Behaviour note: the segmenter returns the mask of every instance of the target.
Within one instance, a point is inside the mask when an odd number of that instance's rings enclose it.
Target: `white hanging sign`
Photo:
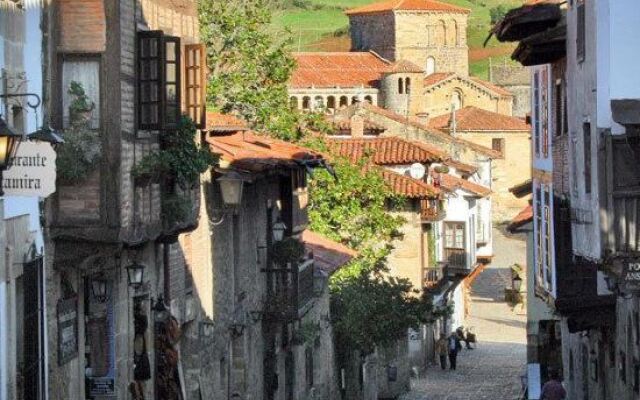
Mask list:
[[[2,186],[6,196],[35,196],[44,198],[55,192],[56,170],[56,153],[50,143],[38,141],[25,141],[20,143],[16,154],[11,161],[7,170],[3,172]]]

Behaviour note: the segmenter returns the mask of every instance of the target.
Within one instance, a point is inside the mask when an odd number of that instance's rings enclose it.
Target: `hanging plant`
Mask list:
[[[96,104],[87,96],[82,84],[76,81],[71,81],[67,93],[73,98],[69,106],[69,119],[71,126],[88,126],[91,119],[91,114]]]
[[[198,183],[200,175],[210,167],[216,165],[218,161],[218,157],[211,153],[207,146],[198,147],[196,140],[197,130],[192,120],[188,116],[183,116],[177,130],[163,137],[163,149],[144,156],[133,168],[131,172],[136,181],[144,183],[162,178],[169,178],[184,190],[191,188]]]
[[[303,243],[299,240],[293,237],[289,237],[273,244],[271,256],[274,263],[278,265],[285,265],[289,263],[296,263],[305,255],[305,248]]]
[[[84,127],[75,126],[66,130],[64,134],[64,138],[65,142],[57,148],[56,166],[57,174],[57,178],[61,183],[73,185],[83,181],[98,166],[101,154],[101,144],[99,133]]]
[[[162,201],[161,205],[162,207],[161,216],[165,227],[171,228],[183,221],[187,220],[192,217],[193,211],[193,203],[189,198],[175,194],[171,194],[162,196]]]

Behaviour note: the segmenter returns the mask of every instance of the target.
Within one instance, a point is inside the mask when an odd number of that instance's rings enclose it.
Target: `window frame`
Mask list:
[[[184,57],[183,62],[185,74],[184,78],[185,96],[185,112],[194,122],[198,129],[206,129],[206,49],[203,43],[197,44],[189,44],[185,45]],[[193,78],[199,77],[199,83],[191,82],[191,71],[193,71]],[[199,64],[195,61],[195,54],[198,54],[198,58]],[[191,102],[192,97],[196,102]]]
[[[582,125],[583,133],[583,164],[584,172],[583,170],[584,182],[584,190],[585,194],[591,194],[592,190],[592,149],[591,143],[592,139],[591,128],[591,123],[588,121],[584,121]]]
[[[98,70],[99,106],[98,104],[99,115],[98,128],[93,130],[100,131],[104,126],[104,111],[105,98],[104,75],[104,58],[101,53],[59,53],[56,63],[57,75],[53,88],[59,93],[58,101],[54,101],[54,108],[58,107],[57,111],[52,113],[52,120],[53,126],[65,130],[64,109],[63,97],[67,89],[64,88],[64,63],[78,61],[97,61],[99,65]]]
[[[580,63],[584,62],[586,58],[586,8],[584,0],[577,0],[576,9],[576,60]]]
[[[137,31],[136,36],[136,71],[137,93],[136,99],[137,115],[137,130],[156,130],[160,131],[177,129],[183,112],[182,103],[182,71],[183,63],[180,37],[166,35],[160,30],[152,31]],[[157,39],[157,52],[155,56],[143,56],[142,39]],[[143,114],[144,104],[157,104],[156,122],[146,122]],[[148,82],[154,82],[157,87],[157,100],[149,100],[143,96],[144,92],[143,85]],[[144,63],[147,59],[156,64],[157,79],[144,78]],[[171,60],[167,59],[167,46],[170,42],[174,44],[175,54],[175,59]],[[174,65],[175,75],[173,80],[169,81],[167,77],[168,65]],[[167,94],[168,86],[175,86],[175,98],[169,102]],[[169,119],[169,105],[175,108],[175,120]]]
[[[493,150],[499,152],[501,155],[503,159],[505,155],[505,148],[506,142],[505,138],[492,138],[492,148]],[[498,146],[495,145],[498,144]]]

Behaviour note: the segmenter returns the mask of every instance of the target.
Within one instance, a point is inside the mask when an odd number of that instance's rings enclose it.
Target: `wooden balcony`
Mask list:
[[[420,205],[421,219],[424,222],[434,222],[439,221],[445,218],[446,214],[444,207],[443,201],[438,199],[424,199],[420,201]]]
[[[640,252],[640,232],[638,228],[640,220],[640,171],[638,167],[638,157],[640,157],[640,137],[625,135],[606,135],[605,158],[606,178],[604,190],[606,197],[602,196],[606,212],[602,222],[603,226],[605,248],[612,256],[631,254]]]
[[[447,266],[451,269],[467,269],[467,253],[466,249],[450,248],[444,248],[444,261]]]
[[[314,263],[311,258],[300,263],[296,266],[289,265],[284,268],[270,268],[262,271],[270,275],[267,280],[269,285],[268,290],[264,313],[267,320],[274,322],[289,322],[302,318],[313,305],[313,301],[316,296],[314,289]]]
[[[432,289],[436,287],[442,280],[445,276],[444,271],[444,266],[438,266],[426,268],[423,272],[423,289]]]

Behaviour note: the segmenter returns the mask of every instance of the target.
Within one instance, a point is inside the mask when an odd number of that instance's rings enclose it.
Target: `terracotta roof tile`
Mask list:
[[[478,168],[472,165],[461,162],[456,160],[448,159],[443,162],[445,165],[450,166],[454,168],[458,171],[464,174],[470,175],[473,174],[478,171]]]
[[[533,209],[532,205],[528,205],[515,216],[509,224],[508,229],[511,231],[515,230],[532,221],[533,219]]]
[[[444,12],[467,13],[467,14],[471,12],[469,9],[456,6],[451,4],[433,0],[388,0],[359,7],[345,11],[347,15],[351,15],[372,14],[379,13],[402,10],[411,11],[439,11]]]
[[[422,181],[385,169],[379,169],[380,173],[387,184],[391,187],[392,191],[398,195],[413,199],[438,198],[441,192],[435,187]]]
[[[428,87],[434,85],[452,77],[456,76],[456,74],[451,72],[445,72],[441,73],[434,73],[429,75],[425,77],[424,82],[425,87]]]
[[[216,112],[207,112],[206,116],[207,126],[207,131],[230,132],[249,129],[247,123],[234,116],[230,114],[224,114]]]
[[[307,250],[313,253],[314,262],[316,267],[330,275],[349,262],[359,254],[356,251],[344,245],[329,239],[324,236],[311,231],[307,229],[302,234],[302,239]]]
[[[452,192],[456,190],[461,189],[480,197],[485,197],[491,194],[491,190],[486,187],[469,181],[465,179],[459,178],[449,174],[440,174],[440,186],[448,191]]]
[[[212,152],[221,155],[221,160],[238,169],[253,172],[264,172],[278,167],[293,168],[299,165],[298,161],[317,160],[323,159],[320,154],[300,146],[286,142],[259,135],[253,132],[240,132],[225,136],[211,136],[206,139]]]
[[[297,66],[292,74],[289,84],[291,88],[308,88],[313,86],[318,88],[339,87],[348,88],[359,87],[374,88],[379,86],[379,82],[383,74],[389,71],[393,64],[372,52],[311,52],[309,53],[294,53]]]
[[[502,95],[507,96],[513,96],[513,94],[509,91],[490,82],[481,79],[476,77],[470,76],[469,79],[478,84],[485,87],[490,90]]]
[[[431,127],[416,118],[407,118],[401,115],[385,109],[367,103],[363,103],[363,107],[372,112],[390,119],[396,122],[405,123],[409,125],[425,131],[446,141],[454,142],[472,149],[475,151],[491,158],[498,158],[503,157],[501,153],[486,147],[466,140],[453,137],[447,133]]]
[[[326,120],[329,123],[333,125],[336,129],[344,131],[349,131],[351,128],[351,123],[350,119],[336,119],[332,116],[328,116]],[[364,120],[364,131],[384,131],[385,127],[370,120]]]
[[[423,73],[424,69],[413,63],[409,61],[405,60],[401,60],[394,63],[391,67],[388,73]]]
[[[456,129],[460,131],[530,131],[530,126],[523,119],[493,112],[469,106],[456,111]],[[437,129],[449,128],[451,120],[451,113],[431,118],[428,125]]]
[[[426,89],[430,87],[441,83],[450,79],[457,79],[465,81],[470,82],[477,85],[482,87],[500,96],[513,96],[513,94],[507,90],[492,83],[488,82],[476,77],[471,76],[467,78],[461,77],[454,73],[448,72],[443,72],[439,73],[434,73],[429,75],[424,78],[424,85]]]
[[[375,137],[377,138],[349,139],[328,139],[327,142],[331,150],[341,156],[349,158],[351,162],[356,162],[360,160],[369,154],[372,162],[377,165],[393,165],[419,163],[429,163],[443,160],[440,155],[412,142],[395,137]]]

